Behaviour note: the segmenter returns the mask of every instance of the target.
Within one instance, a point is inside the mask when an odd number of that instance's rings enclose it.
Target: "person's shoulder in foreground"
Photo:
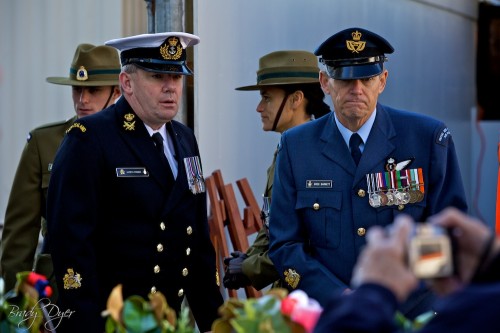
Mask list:
[[[325,94],[321,89],[318,78],[319,72],[318,61],[315,55],[309,51],[299,50],[281,50],[268,53],[259,58],[259,65],[256,84],[246,85],[235,89],[241,91],[259,91],[261,98],[255,110],[262,120],[262,130],[281,133],[299,125],[303,125],[330,112],[330,108],[324,101]],[[273,184],[276,156],[276,152],[267,171],[267,180],[265,189],[263,193],[263,204],[261,212],[262,228],[258,233],[254,241],[244,254],[238,250],[231,253],[232,257],[224,258],[226,268],[223,281],[225,287],[231,289],[237,289],[250,285],[259,290],[271,285],[275,287],[281,285],[280,277],[268,255],[269,243],[268,229],[270,205]]]
[[[457,332],[461,333],[490,332],[500,332],[500,324],[497,318],[500,313],[500,308],[496,305],[500,296],[500,239],[482,222],[454,208],[448,208],[430,218],[428,223],[448,229],[455,245],[454,250],[456,269],[451,276],[431,278],[426,281],[439,296],[435,309],[437,314],[418,331],[425,333]],[[357,332],[399,332],[402,328],[396,326],[394,318],[398,303],[403,301],[418,282],[407,261],[408,242],[415,223],[407,216],[399,216],[391,229],[385,230],[378,228],[370,230],[368,234],[368,245],[360,256],[355,268],[352,284],[357,290],[349,294],[333,298],[325,308],[315,328],[314,333]]]

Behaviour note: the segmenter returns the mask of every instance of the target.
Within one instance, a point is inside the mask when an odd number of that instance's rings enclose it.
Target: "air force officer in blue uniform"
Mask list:
[[[172,120],[177,113],[182,93],[184,76],[193,74],[186,64],[186,48],[200,42],[197,36],[180,32],[134,36],[105,42],[121,51],[122,70],[119,77],[122,95],[115,105],[97,114],[80,119],[71,126],[55,158],[48,194],[48,219],[49,237],[48,244],[53,256],[55,273],[60,293],[59,310],[69,316],[60,320],[66,332],[104,332],[104,324],[100,314],[106,307],[106,301],[114,287],[121,283],[124,298],[134,294],[147,298],[147,294],[159,292],[165,295],[169,306],[178,311],[185,296],[201,332],[210,331],[212,322],[217,318],[218,307],[223,303],[217,280],[215,253],[209,235],[207,220],[207,203],[198,145],[192,130],[179,122]]]
[[[320,72],[320,82],[325,93],[331,96],[335,113],[287,131],[282,135],[275,174],[270,219],[270,257],[290,289],[301,289],[324,305],[332,294],[348,293],[352,270],[365,241],[365,233],[371,226],[391,224],[397,214],[409,214],[418,222],[448,206],[454,206],[463,211],[467,210],[466,199],[451,133],[444,123],[425,115],[396,109],[378,103],[378,97],[386,86],[388,72],[383,65],[388,54],[393,52],[393,48],[383,37],[364,29],[353,27],[335,34],[322,43],[315,52],[326,69]],[[429,309],[434,295],[422,288],[401,307],[401,312],[411,318]]]

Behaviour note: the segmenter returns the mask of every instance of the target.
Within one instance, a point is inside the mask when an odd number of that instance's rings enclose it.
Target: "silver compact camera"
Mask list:
[[[411,236],[409,241],[408,252],[409,265],[415,276],[421,279],[427,279],[452,276],[454,272],[454,266],[452,242],[447,230],[438,226],[426,223],[417,223]]]

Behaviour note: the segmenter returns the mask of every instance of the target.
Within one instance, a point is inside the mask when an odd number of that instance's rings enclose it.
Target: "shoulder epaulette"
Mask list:
[[[68,124],[68,126],[76,120],[76,117],[73,117],[68,119],[54,122],[48,123],[38,126],[32,130],[34,130],[48,128],[59,126],[66,124]]]

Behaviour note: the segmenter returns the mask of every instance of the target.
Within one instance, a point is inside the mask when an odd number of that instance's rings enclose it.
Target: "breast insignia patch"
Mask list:
[[[300,274],[299,274],[294,270],[290,268],[288,270],[284,272],[285,280],[285,281],[288,285],[294,289],[296,289],[300,281]]]
[[[64,284],[64,289],[77,289],[81,287],[81,281],[82,279],[80,275],[71,268],[68,268],[67,271],[68,273],[64,276],[63,280]]]

